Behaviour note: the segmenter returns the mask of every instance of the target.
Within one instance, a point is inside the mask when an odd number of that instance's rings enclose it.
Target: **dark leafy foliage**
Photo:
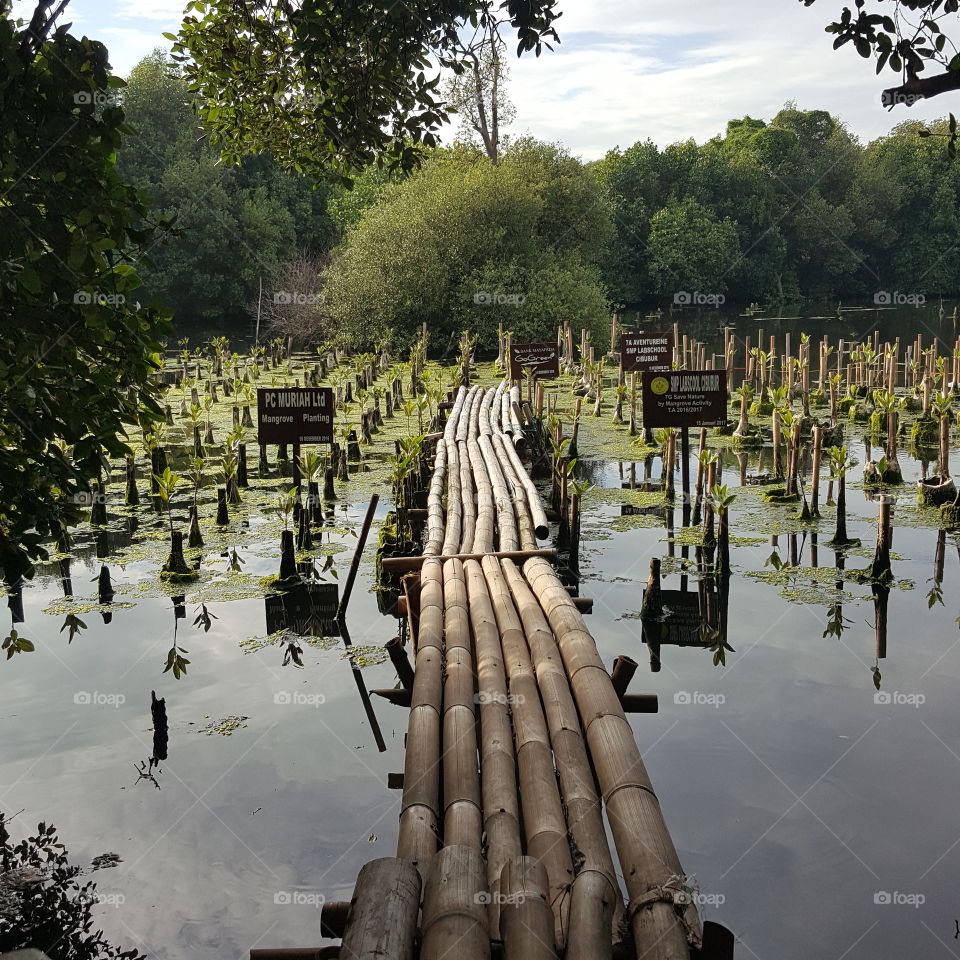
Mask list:
[[[381,161],[390,169],[408,170],[418,165],[425,149],[436,145],[438,128],[447,119],[439,92],[437,64],[462,71],[463,54],[457,31],[507,12],[517,34],[517,54],[532,50],[537,54],[557,36],[552,25],[559,16],[555,0],[507,0],[503,3],[427,0],[413,4],[325,0],[296,6],[285,0],[206,0],[190,3],[174,51],[184,61],[185,72],[202,101],[200,116],[227,157],[235,160],[251,150],[269,150],[279,161],[297,170],[331,170],[347,181],[350,171]]]
[[[10,19],[0,19],[0,191],[3,227],[0,231],[0,564],[9,580],[31,571],[32,560],[45,554],[40,544],[80,517],[79,493],[86,490],[103,454],[125,455],[124,430],[159,413],[149,378],[158,367],[159,338],[168,328],[160,311],[136,301],[137,265],[153,242],[154,230],[142,197],[118,176],[114,157],[127,128],[115,98],[122,81],[110,75],[105,48],[100,43],[72,36],[66,27],[55,28],[42,15],[50,4],[40,3],[34,29]]]

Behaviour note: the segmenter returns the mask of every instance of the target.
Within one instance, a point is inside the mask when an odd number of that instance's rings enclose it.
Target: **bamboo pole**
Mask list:
[[[548,733],[522,623],[498,562],[492,558],[483,560],[483,570],[500,634],[505,668],[509,686],[520,787],[520,798],[527,852],[542,863],[548,876],[549,899],[554,913],[555,946],[562,952],[566,943],[569,918],[569,890],[574,876],[564,816]]]
[[[422,931],[422,942],[419,960],[490,960],[490,945],[486,920],[485,904],[490,895],[485,889],[483,861],[480,853],[471,847],[447,846],[442,849],[436,859],[436,867],[424,884]]]
[[[488,913],[492,938],[499,929],[501,874],[506,863],[522,853],[515,761],[507,685],[498,627],[481,567],[475,559],[464,563],[471,624],[475,638],[477,669],[477,695],[480,717],[480,762],[483,815],[483,830],[486,842],[487,883],[491,896]]]
[[[398,857],[415,862],[424,880],[428,876],[436,853],[439,815],[439,771],[437,759],[440,755],[440,711],[442,692],[443,654],[443,625],[444,621],[442,563],[436,558],[424,558],[420,578],[420,605],[414,678],[406,741],[404,784],[398,840]]]
[[[460,474],[460,489],[463,505],[461,539],[457,553],[463,554],[471,552],[477,523],[477,506],[475,494],[474,476],[471,467],[471,461],[466,442],[457,445],[461,447],[461,454],[459,458]]]
[[[500,918],[499,932],[504,944],[504,960],[555,960],[556,954],[553,948],[553,919],[547,897],[547,876],[543,865],[532,856],[520,856],[509,861],[504,867],[499,884],[504,900]]]
[[[629,913],[638,957],[656,954],[660,960],[688,960],[690,944],[700,945],[700,922],[693,904],[676,904],[668,886],[684,874],[632,732],[589,631],[552,568],[545,561],[536,559],[525,562],[523,572],[555,635],[586,736],[630,898]]]
[[[464,568],[461,560],[447,560],[443,567],[445,658],[442,725],[442,753],[441,758],[444,804],[444,845],[467,846],[481,851],[482,819],[474,695],[474,678],[471,631]]]
[[[441,549],[441,555],[452,555],[458,553],[462,544],[463,516],[464,511],[463,504],[460,458],[459,454],[460,446],[453,437],[445,436],[442,442],[446,449],[446,511],[443,543]]]
[[[612,954],[612,933],[616,917],[623,913],[623,903],[608,842],[592,769],[573,697],[556,640],[543,612],[521,571],[513,561],[485,559],[485,572],[491,573],[490,583],[498,583],[492,572],[494,564],[499,564],[520,616],[531,657],[548,727],[572,844],[577,854],[575,862],[576,874],[571,890],[566,960],[607,960]]]

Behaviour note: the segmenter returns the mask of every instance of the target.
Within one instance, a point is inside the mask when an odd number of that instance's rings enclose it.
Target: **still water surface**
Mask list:
[[[954,535],[946,535],[942,604],[927,605],[939,534],[929,527],[896,526],[886,658],[877,660],[871,590],[847,582],[842,637],[824,636],[830,602],[793,602],[781,595],[782,585],[751,579],[775,550],[770,538],[733,546],[727,665],[723,667],[702,647],[663,646],[660,672],[650,672],[637,618],[650,558],[669,553],[662,525],[617,529],[621,506],[598,490],[589,499],[584,521],[581,594],[596,601],[589,623],[606,663],[625,653],[641,662],[631,691],[659,694],[660,712],[631,720],[685,869],[698,880],[705,918],[721,921],[739,937],[738,957],[768,960],[960,956],[956,922],[960,917],[960,629],[960,547]],[[121,862],[93,874],[104,900],[95,914],[111,940],[158,958],[239,959],[252,947],[319,944],[319,902],[347,898],[362,863],[395,852],[399,794],[387,788],[388,773],[402,770],[406,711],[376,699],[373,706],[385,749],[380,751],[342,646],[303,648],[304,669],[285,665],[281,646],[245,652],[240,642],[269,633],[264,599],[212,601],[209,633],[192,624],[200,606],[189,602],[176,634],[191,663],[181,680],[162,672],[176,623],[171,599],[123,594],[157,565],[146,560],[110,566],[118,601],[135,604],[105,623],[97,611],[80,615],[87,627],[68,644],[62,614],[42,612],[63,594],[55,564],[25,588],[22,633],[37,649],[0,665],[0,806],[22,825],[52,821],[78,864],[114,852]],[[381,644],[395,633],[395,623],[379,615],[372,587],[374,530],[348,616],[353,644]],[[761,537],[757,490],[742,488],[729,454],[724,464],[725,481],[739,494],[732,511],[733,535]],[[170,753],[152,781],[137,774],[152,752],[151,689],[167,701]],[[849,533],[873,548],[877,505],[852,485],[848,493]],[[582,472],[601,488],[620,491],[630,466],[593,459],[581,440]],[[276,573],[275,539],[254,537],[244,556],[247,574]],[[811,566],[811,537],[779,535],[778,557]],[[71,565],[77,600],[95,595],[98,558]],[[393,686],[395,675],[388,661],[359,671],[366,688]],[[832,510],[824,510],[816,562],[832,568]],[[919,466],[902,453],[904,504],[912,504]],[[229,718],[242,718],[229,735],[203,729]],[[225,570],[228,560],[210,550],[203,565]],[[934,311],[925,319],[942,338],[951,335]],[[668,564],[663,586],[677,590],[682,579]],[[349,506],[349,520],[359,522],[363,504]],[[867,566],[866,556],[850,556],[847,567]],[[848,436],[861,463],[864,455],[855,433]]]

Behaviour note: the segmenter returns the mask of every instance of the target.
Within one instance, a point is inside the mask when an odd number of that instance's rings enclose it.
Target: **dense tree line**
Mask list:
[[[945,125],[904,124],[865,146],[828,112],[785,107],[769,122],[748,117],[729,121],[725,134],[698,145],[693,139],[660,149],[648,139],[584,165],[560,147],[523,140],[507,146],[497,162],[479,147],[462,144],[427,151],[425,166],[412,174],[391,175],[376,165],[355,176],[351,185],[288,171],[266,154],[245,157],[237,167],[222,163],[200,124],[184,77],[159,50],[136,66],[121,96],[127,122],[138,134],[124,139],[118,170],[176,224],[177,232],[153,243],[145,273],[147,291],[170,305],[180,328],[188,332],[213,322],[245,320],[263,290],[265,319],[287,334],[309,315],[305,337],[379,338],[389,332],[408,339],[423,321],[431,325],[438,348],[465,325],[489,339],[499,322],[527,337],[563,320],[600,325],[611,306],[671,304],[677,294],[723,295],[730,303],[836,299],[869,301],[882,289],[944,297],[960,293],[960,262],[953,244],[960,231],[960,177],[944,146]],[[303,283],[303,262],[317,263],[316,282]],[[301,296],[288,308],[273,301],[278,291]],[[309,290],[285,291],[295,274]]]
[[[135,67],[119,96],[127,124],[135,135],[126,137],[117,159],[120,175],[139,190],[160,213],[174,220],[174,231],[157,240],[148,251],[149,263],[144,273],[147,290],[171,307],[180,329],[187,330],[219,321],[236,322],[246,317],[248,303],[297,250],[326,251],[337,238],[337,226],[328,207],[333,189],[324,181],[284,171],[268,154],[248,156],[236,167],[221,163],[202,126],[197,121],[187,83],[159,49]]]
[[[838,120],[823,111],[802,111],[788,105],[768,123],[748,117],[728,122],[726,133],[701,144],[689,140],[660,149],[649,140],[610,152],[595,167],[615,207],[616,239],[604,264],[604,278],[613,302],[635,303],[668,298],[680,291],[722,294],[736,303],[780,299],[869,298],[881,290],[897,289],[934,296],[960,294],[960,259],[955,245],[960,232],[960,171],[943,146],[947,124],[906,123],[864,147]]]

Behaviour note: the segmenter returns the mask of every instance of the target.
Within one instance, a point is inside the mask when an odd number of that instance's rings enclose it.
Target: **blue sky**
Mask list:
[[[551,53],[511,60],[511,95],[518,113],[510,132],[563,142],[575,153],[592,160],[611,148],[650,138],[661,146],[691,137],[701,141],[723,131],[728,118],[746,115],[769,119],[790,99],[801,108],[825,108],[846,122],[852,132],[865,140],[876,138],[904,119],[934,119],[960,107],[960,93],[888,112],[880,104],[880,89],[896,78],[890,71],[878,78],[870,61],[862,60],[848,46],[835,53],[823,26],[842,8],[842,0],[823,0],[809,8],[792,0],[561,0],[560,45]],[[170,46],[161,34],[177,31],[184,0],[71,0],[64,17],[75,24],[74,31],[106,43],[115,72],[124,76],[137,61],[156,46]],[[32,4],[19,2],[14,9],[32,9]]]

